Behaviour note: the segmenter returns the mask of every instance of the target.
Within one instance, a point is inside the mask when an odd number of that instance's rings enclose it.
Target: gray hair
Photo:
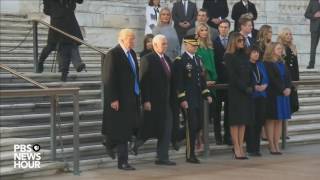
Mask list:
[[[159,34],[153,37],[155,38],[152,39],[152,43],[154,47],[155,45],[156,44],[160,42],[160,41],[164,39],[167,40],[166,36],[162,35],[163,34]]]

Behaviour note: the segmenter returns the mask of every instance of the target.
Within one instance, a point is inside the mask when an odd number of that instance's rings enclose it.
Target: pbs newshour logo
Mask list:
[[[14,147],[14,168],[20,168],[24,169],[29,168],[40,168],[40,164],[41,156],[40,149],[41,149],[40,145],[36,144],[15,144]]]

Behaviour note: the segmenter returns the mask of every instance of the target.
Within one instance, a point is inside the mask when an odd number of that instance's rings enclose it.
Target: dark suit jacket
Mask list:
[[[172,18],[174,22],[174,26],[176,30],[178,35],[182,33],[183,34],[184,34],[188,31],[187,30],[195,26],[195,24],[197,13],[197,9],[196,4],[192,2],[189,0],[188,4],[187,15],[187,16],[185,15],[183,2],[181,1],[174,3],[172,10]],[[179,26],[179,23],[184,21],[188,21],[191,25],[192,26],[187,29],[185,29]]]
[[[161,62],[160,58],[157,53],[153,52],[144,56],[141,61],[141,66],[140,70],[141,74],[141,94],[142,104],[146,102],[151,102],[151,111],[144,111],[144,116],[142,125],[140,130],[140,136],[142,139],[155,138],[161,138],[166,128],[165,123],[169,115],[171,115],[170,111],[173,98],[174,92],[172,88],[172,72],[173,72],[170,58],[165,55],[165,59],[170,68],[171,74],[170,78],[167,76]]]
[[[120,45],[118,45],[110,50],[102,61],[102,82],[104,97],[103,101],[104,105],[103,109],[103,113],[102,134],[106,135],[112,142],[117,143],[123,143],[131,139],[132,134],[138,120],[139,114],[139,98],[134,92],[135,77],[127,58],[127,56],[123,50]],[[139,81],[139,69],[135,52],[132,49],[130,52],[135,62],[136,70],[136,74]],[[116,100],[119,100],[119,111],[115,111],[111,108],[110,103]]]
[[[222,44],[220,38],[221,37],[217,37],[214,41],[214,43],[215,63],[218,76],[217,84],[218,83],[227,83],[228,81],[228,77],[226,68],[224,60],[224,57],[223,59],[226,50]]]
[[[202,8],[207,10],[208,16],[208,25],[212,27],[217,29],[218,27],[219,26],[211,21],[213,18],[217,18],[222,17],[220,18],[224,19],[228,16],[229,12],[228,3],[227,5],[227,0],[204,0],[203,3]]]
[[[310,19],[310,32],[320,32],[320,18],[315,18],[314,15],[317,11],[320,11],[320,2],[319,4],[318,0],[310,0],[310,1],[306,10],[305,15],[306,18]]]
[[[257,18],[257,11],[255,5],[249,1],[248,2],[248,10],[243,4],[242,1],[239,2],[233,5],[232,12],[231,16],[232,18],[235,22],[234,30],[237,31],[238,31],[239,28],[238,21],[241,15],[247,13],[252,13],[253,15],[253,20],[256,20]],[[253,26],[254,28],[254,25]]]

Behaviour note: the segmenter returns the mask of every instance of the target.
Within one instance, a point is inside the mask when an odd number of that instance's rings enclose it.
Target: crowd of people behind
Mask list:
[[[134,47],[135,33],[129,29],[122,29],[119,34],[119,44],[109,51],[102,64],[102,72],[104,91],[104,103],[102,133],[105,138],[103,143],[106,147],[108,154],[115,159],[115,148],[118,154],[118,168],[125,170],[135,170],[128,162],[128,150],[138,155],[138,149],[150,138],[158,138],[156,165],[176,165],[169,158],[169,147],[170,141],[174,149],[178,150],[180,142],[185,139],[186,143],[186,161],[190,163],[200,163],[195,151],[203,142],[202,132],[203,120],[203,100],[208,100],[210,121],[213,125],[216,145],[233,145],[234,158],[238,160],[248,159],[248,156],[261,156],[260,145],[261,134],[265,133],[269,143],[269,150],[272,155],[282,155],[279,144],[283,122],[291,118],[292,113],[298,111],[299,105],[297,91],[291,81],[299,81],[299,68],[297,56],[297,51],[290,28],[281,28],[276,43],[272,41],[272,27],[268,25],[262,25],[259,30],[255,29],[254,22],[258,17],[255,5],[248,0],[241,0],[232,7],[231,16],[235,23],[234,30],[230,32],[231,23],[227,18],[229,11],[227,0],[204,0],[202,8],[197,10],[196,4],[188,0],[180,0],[174,3],[172,10],[166,7],[160,7],[160,0],[150,0],[146,9],[146,19],[144,48],[140,55],[140,64],[136,54],[132,49]],[[216,90],[212,88],[217,84],[228,84],[228,88]],[[128,142],[132,141],[132,135],[136,137],[132,147],[128,147]],[[223,132],[220,124],[223,116]],[[246,143],[246,150],[242,149]]]

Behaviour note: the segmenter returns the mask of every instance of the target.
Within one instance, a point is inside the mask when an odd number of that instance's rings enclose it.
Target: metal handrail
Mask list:
[[[56,122],[58,99],[58,95],[72,95],[73,97],[73,145],[74,151],[73,156],[73,172],[76,176],[80,174],[79,151],[79,92],[80,88],[76,87],[66,88],[50,88],[44,85],[21,74],[5,65],[0,64],[0,69],[3,69],[14,75],[27,81],[42,89],[30,89],[8,90],[0,90],[0,98],[21,97],[36,97],[47,96],[51,97],[51,107],[50,114],[51,112],[50,121],[50,138],[51,160],[54,161],[56,160]]]
[[[31,21],[36,22],[42,24],[53,30],[58,32],[71,39],[77,42],[78,43],[84,44],[86,46],[104,55],[106,55],[106,53],[102,50],[94,46],[93,46],[79,38],[69,34],[49,24],[41,20],[37,19],[34,19]]]
[[[32,78],[29,78],[19,73],[13,69],[3,64],[0,64],[0,68],[5,70],[12,74],[25,80],[32,84],[33,84],[38,87],[44,89],[48,89],[48,87],[47,86],[40,83],[31,79]]]

